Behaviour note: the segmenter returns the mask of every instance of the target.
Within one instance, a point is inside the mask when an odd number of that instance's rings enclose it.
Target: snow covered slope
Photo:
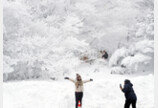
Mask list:
[[[137,107],[140,108],[154,108],[154,98],[153,94],[154,90],[154,78],[152,74],[148,75],[140,76],[142,75],[115,75],[109,74],[110,69],[109,69],[105,67],[99,68],[101,69],[95,72],[91,73],[89,72],[95,69],[93,69],[87,66],[87,68],[84,67],[77,71],[82,75],[83,79],[86,79],[93,78],[94,80],[93,82],[87,83],[84,86],[83,108],[123,108],[124,102],[124,94],[120,91],[119,86],[120,83],[123,83],[124,79],[130,79],[133,84],[134,84],[134,88],[138,98],[138,102]],[[4,104],[4,108],[74,108],[75,104],[74,95],[74,84],[66,80],[59,81],[55,81],[49,80],[47,81],[28,81],[12,82],[4,83],[4,93],[3,98]],[[74,78],[75,74],[74,74],[70,77]]]

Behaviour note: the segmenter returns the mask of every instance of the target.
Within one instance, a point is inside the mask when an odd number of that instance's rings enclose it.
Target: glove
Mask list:
[[[69,79],[69,77],[65,77],[64,79]]]
[[[90,81],[93,81],[93,79],[90,79]]]

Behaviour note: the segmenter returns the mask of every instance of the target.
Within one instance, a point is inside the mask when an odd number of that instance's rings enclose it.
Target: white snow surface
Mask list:
[[[83,80],[91,78],[95,81],[84,84],[84,89],[83,104],[82,108],[123,108],[125,100],[124,94],[123,94],[119,88],[119,84],[121,83],[123,84],[124,79],[130,79],[134,86],[134,89],[137,95],[138,100],[137,103],[137,107],[140,108],[154,108],[154,78],[153,74],[140,75],[136,74],[132,75],[118,75],[110,74],[110,68],[109,68],[105,66],[98,66],[84,65],[78,69],[76,67],[76,73],[82,74],[81,75]],[[62,80],[58,81],[48,80],[42,81],[44,80],[34,80],[30,81],[23,81],[5,82],[3,85],[4,89],[3,96],[3,108],[75,108],[74,84],[71,82],[67,80]],[[75,73],[74,73],[68,77],[75,78]]]

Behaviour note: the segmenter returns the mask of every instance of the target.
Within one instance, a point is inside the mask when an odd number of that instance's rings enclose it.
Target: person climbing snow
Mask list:
[[[123,92],[124,92],[126,100],[125,103],[124,108],[130,108],[131,103],[132,104],[132,108],[136,108],[136,105],[137,97],[133,89],[133,84],[129,81],[131,80],[126,79],[124,82],[124,89],[120,83],[120,88],[122,91]]]
[[[75,94],[76,102],[76,106],[75,104],[76,108],[77,108],[79,100],[81,104],[82,107],[82,105],[83,91],[83,84],[88,82],[93,81],[93,79],[82,81],[82,79],[80,75],[78,74],[76,74],[76,80],[74,80],[68,77],[65,77],[65,79],[72,81],[75,85]]]
[[[104,49],[102,58],[107,59],[108,59],[108,54]]]

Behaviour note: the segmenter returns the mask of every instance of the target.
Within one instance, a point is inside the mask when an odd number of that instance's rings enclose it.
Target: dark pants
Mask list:
[[[126,100],[125,103],[124,108],[130,108],[131,103],[132,104],[132,108],[136,108],[136,100]]]
[[[76,108],[78,107],[78,102],[79,100],[82,106],[82,102],[83,92],[75,92],[76,104]]]

